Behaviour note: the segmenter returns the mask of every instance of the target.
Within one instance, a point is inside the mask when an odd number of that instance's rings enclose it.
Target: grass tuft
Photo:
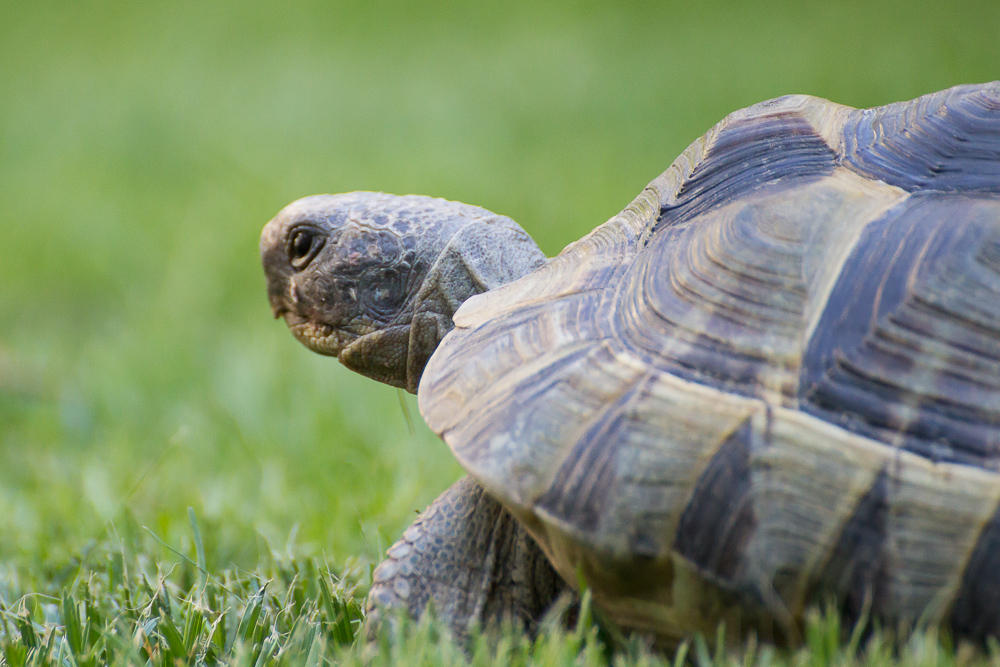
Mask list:
[[[844,627],[837,613],[816,611],[809,615],[801,648],[783,651],[750,638],[734,647],[722,625],[711,639],[698,635],[668,654],[652,651],[642,639],[603,627],[585,590],[572,622],[565,622],[566,614],[552,615],[535,638],[511,627],[487,632],[473,630],[467,643],[458,644],[431,611],[418,622],[402,619],[386,624],[371,636],[364,629],[363,597],[365,568],[335,571],[312,556],[271,557],[252,571],[229,568],[208,570],[203,560],[179,559],[164,571],[162,563],[110,540],[95,544],[73,563],[74,573],[61,583],[35,576],[30,570],[2,572],[4,582],[0,648],[4,664],[12,667],[126,665],[244,665],[255,667],[342,665],[472,667],[513,666],[730,667],[1000,667],[1000,651],[995,640],[984,647],[954,646],[946,635],[933,630],[894,634],[877,628],[863,635],[858,629]]]

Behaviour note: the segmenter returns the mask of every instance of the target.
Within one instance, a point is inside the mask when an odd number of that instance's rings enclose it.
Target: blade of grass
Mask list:
[[[195,545],[200,587],[204,589],[207,583],[207,561],[204,546],[195,511],[192,507],[188,507],[187,510],[189,521],[193,534]]]

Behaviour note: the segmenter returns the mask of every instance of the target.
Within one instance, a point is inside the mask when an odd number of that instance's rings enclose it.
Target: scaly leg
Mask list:
[[[446,622],[458,638],[465,638],[472,623],[484,627],[505,620],[511,620],[531,631],[556,597],[566,587],[535,542],[517,520],[470,478],[466,477],[458,481],[434,501],[387,552],[388,558],[375,570],[368,600],[369,618],[376,623],[385,611],[403,610],[416,619],[432,601],[439,618]]]

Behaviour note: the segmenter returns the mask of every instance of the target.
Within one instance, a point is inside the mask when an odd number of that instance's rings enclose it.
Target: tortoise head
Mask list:
[[[415,393],[423,368],[439,341],[453,327],[451,316],[466,298],[526,273],[545,260],[534,244],[513,221],[475,206],[422,196],[398,196],[366,191],[336,195],[318,195],[294,201],[265,226],[260,241],[261,258],[267,279],[268,297],[275,317],[283,317],[294,336],[313,352],[336,357],[346,366],[366,376]],[[529,246],[525,262],[516,262],[516,270],[496,267],[503,244],[514,229],[516,257],[521,258],[525,239]]]

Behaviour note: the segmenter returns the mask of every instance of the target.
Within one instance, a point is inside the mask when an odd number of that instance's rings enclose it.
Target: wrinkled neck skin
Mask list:
[[[513,220],[474,206],[421,196],[362,192],[339,195],[319,195],[292,202],[264,227],[259,245],[274,316],[283,317],[294,336],[313,352],[336,357],[343,365],[367,377],[416,393],[423,368],[443,337],[453,328],[452,316],[465,299],[526,275],[547,261],[534,242]]]

